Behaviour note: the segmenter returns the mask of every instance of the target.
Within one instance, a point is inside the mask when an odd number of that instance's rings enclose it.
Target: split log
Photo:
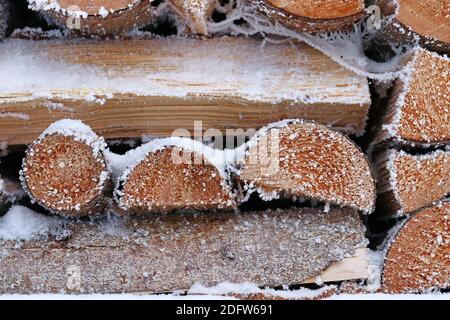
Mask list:
[[[272,19],[288,27],[302,32],[313,33],[324,33],[332,31],[340,31],[344,29],[349,29],[353,24],[362,20],[366,16],[365,9],[365,5],[363,0],[291,0],[286,1],[276,0],[250,0],[257,6],[257,10]]]
[[[8,25],[9,9],[9,2],[6,0],[0,0],[0,40],[4,39],[6,35],[6,30]]]
[[[227,210],[234,209],[236,205],[224,166],[223,161],[220,156],[214,156],[214,150],[207,147],[196,141],[189,139],[170,138],[155,140],[137,149],[131,151],[124,156],[140,159],[127,168],[121,176],[115,191],[115,196],[120,208],[129,212],[165,212],[184,209],[199,210]]]
[[[420,49],[415,52],[413,58],[407,67],[405,74],[396,81],[384,120],[384,123],[376,142],[391,141],[399,144],[414,145],[436,145],[450,142],[450,98],[449,94],[450,70],[450,58]]]
[[[401,151],[389,150],[381,154],[377,163],[378,173],[378,202],[383,211],[388,214],[405,215],[429,205],[434,202],[443,198],[450,193],[450,151],[437,151],[422,155],[411,155]]]
[[[0,44],[0,67],[6,67],[4,82],[7,86],[0,90],[0,141],[5,141],[10,145],[31,143],[51,122],[66,118],[79,119],[91,126],[93,130],[107,139],[138,137],[145,135],[170,137],[175,129],[186,128],[193,133],[194,121],[201,121],[204,129],[214,128],[228,135],[227,130],[257,129],[269,123],[287,118],[305,118],[331,125],[350,134],[360,134],[364,132],[368,110],[371,102],[367,79],[356,75],[340,66],[318,51],[301,44],[295,46],[267,44],[263,49],[259,40],[239,38],[218,38],[209,40],[189,39],[164,39],[98,42],[92,41],[10,41]]]
[[[358,213],[349,209],[332,209],[326,214],[322,209],[295,208],[287,210],[238,213],[216,213],[198,215],[191,213],[141,217],[100,223],[71,222],[63,227],[65,231],[53,231],[59,234],[71,235],[62,241],[52,240],[52,236],[25,242],[19,247],[16,241],[0,241],[0,245],[6,254],[0,260],[0,293],[58,293],[62,291],[75,293],[170,292],[176,290],[187,290],[195,284],[214,286],[222,282],[240,283],[251,282],[257,285],[272,286],[301,283],[307,278],[316,276],[333,263],[342,260],[356,249],[366,247],[365,228]],[[360,274],[352,273],[354,279],[366,278],[367,270]]]
[[[136,28],[142,27],[152,22],[153,18],[153,8],[150,0],[65,0],[60,0],[56,2],[51,0],[27,0],[30,4],[30,8],[40,12],[60,27],[69,29],[76,32],[81,32],[82,34],[105,35],[109,36],[113,35]]]
[[[439,289],[448,287],[450,283],[450,202],[443,202],[421,211],[412,216],[401,228],[395,236],[386,254],[382,279],[382,289],[387,293],[408,293],[427,292],[434,289]]]
[[[306,198],[348,207],[368,213],[373,212],[375,201],[375,185],[367,159],[360,149],[346,136],[327,127],[314,123],[301,120],[288,120],[273,124],[266,128],[261,129],[249,142],[247,151],[240,162],[237,178],[244,184],[243,188],[249,192],[257,191],[263,199],[268,200],[282,196]]]
[[[103,197],[109,183],[109,176],[103,154],[106,147],[104,140],[100,138],[88,127],[80,121],[70,120],[62,120],[55,123],[42,133],[40,137],[29,148],[23,161],[21,173],[21,180],[24,187],[31,199],[53,213],[70,217],[77,217],[102,213],[104,202]]]
[[[447,0],[431,0],[427,1],[415,0],[397,0],[399,5],[398,13],[395,19],[385,35],[393,42],[402,43],[408,42],[413,43],[418,42],[423,46],[431,50],[444,53],[450,53],[449,15],[450,6]]]
[[[188,33],[193,34],[208,35],[207,21],[212,15],[215,8],[216,0],[169,0],[169,1],[176,12],[180,17],[183,23],[189,28]]]

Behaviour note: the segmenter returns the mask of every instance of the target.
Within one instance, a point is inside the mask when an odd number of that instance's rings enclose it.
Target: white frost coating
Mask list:
[[[45,216],[22,206],[14,206],[2,217],[0,217],[0,239],[5,240],[32,240],[38,238],[38,237],[47,235],[51,230],[59,226],[60,222],[59,218]]]
[[[288,299],[307,299],[316,298],[330,290],[336,289],[336,286],[325,286],[319,289],[315,290],[304,288],[296,290],[277,290],[270,288],[266,288],[262,289],[253,283],[235,283],[223,282],[213,287],[206,287],[200,284],[196,284],[186,293],[191,294],[222,295],[238,294],[243,295],[260,294]]]
[[[157,69],[140,70],[138,65],[127,73],[119,72],[122,76],[117,75],[117,71],[108,67],[103,68],[91,65],[69,64],[43,54],[39,44],[46,43],[16,40],[7,40],[0,45],[0,95],[4,94],[3,102],[15,102],[28,101],[41,98],[83,99],[101,104],[116,94],[133,94],[141,96],[164,96],[186,98],[190,96],[199,96],[212,97],[232,94],[251,101],[266,102],[275,104],[283,101],[306,104],[323,103],[359,104],[364,105],[370,104],[370,95],[365,78],[346,75],[345,81],[341,79],[343,73],[341,68],[319,72],[314,71],[308,63],[308,56],[299,50],[288,60],[294,62],[286,64],[278,46],[272,45],[262,48],[255,40],[246,42],[241,40],[230,41],[226,39],[210,41],[205,41],[190,39],[176,39],[162,43],[164,52],[175,52],[181,56],[174,55],[167,59],[161,58]],[[27,93],[18,97],[10,93]],[[58,41],[52,41],[51,44],[58,44]],[[284,81],[282,86],[277,81]]]
[[[368,259],[368,276],[366,285],[365,289],[370,292],[375,292],[381,288],[381,278],[385,252],[381,250],[379,251],[375,251],[369,250],[367,255]]]
[[[369,59],[364,52],[364,47],[363,38],[369,34],[363,24],[355,25],[353,31],[347,32],[331,32],[327,34],[323,34],[313,35],[292,30],[276,22],[272,22],[266,17],[256,14],[258,10],[255,5],[245,0],[237,0],[235,7],[230,7],[226,13],[226,20],[217,23],[213,22],[208,23],[208,33],[213,34],[228,34],[249,36],[258,34],[265,36],[272,35],[302,41],[319,50],[344,67],[358,74],[372,79],[383,80],[389,80],[397,78],[402,66],[401,63],[405,55],[399,54],[390,61],[385,63],[379,63]],[[242,26],[233,23],[241,19],[245,20],[248,25]]]

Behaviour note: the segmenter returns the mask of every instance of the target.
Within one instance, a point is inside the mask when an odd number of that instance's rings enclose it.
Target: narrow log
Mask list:
[[[204,39],[161,39],[130,41],[10,41],[0,44],[0,67],[5,66],[9,72],[0,79],[9,85],[0,90],[0,140],[10,145],[31,143],[49,124],[60,119],[79,119],[92,127],[94,131],[107,139],[140,137],[144,135],[170,137],[175,129],[186,128],[193,134],[194,121],[202,121],[203,130],[214,128],[229,136],[228,130],[260,128],[272,122],[288,118],[304,118],[330,125],[349,134],[362,134],[365,128],[368,111],[371,102],[367,79],[345,69],[318,51],[299,43],[294,46],[286,44],[268,44],[264,47],[256,39],[232,38]]]
[[[100,223],[72,222],[61,227],[66,231],[53,231],[71,236],[61,241],[53,240],[51,236],[24,242],[19,248],[16,241],[0,241],[0,245],[7,253],[0,260],[0,293],[58,293],[62,291],[76,293],[170,292],[176,290],[187,290],[195,284],[214,286],[222,282],[240,283],[251,282],[260,285],[278,286],[284,284],[295,284],[318,275],[334,262],[342,260],[356,249],[366,247],[365,228],[358,213],[348,209],[332,209],[326,214],[322,209],[295,208],[286,210],[260,212],[195,214],[190,213],[140,217]],[[351,274],[355,279],[367,277],[364,269],[362,274]]]
[[[30,8],[40,12],[60,27],[69,29],[83,34],[106,35],[113,35],[149,24],[153,19],[153,8],[150,0],[60,0],[56,2],[51,0],[27,0],[30,4]]]
[[[443,198],[450,193],[450,151],[437,151],[422,155],[415,156],[408,154],[403,151],[389,150],[379,156],[377,163],[378,173],[378,202],[380,206],[385,213],[390,215],[394,214],[399,216],[411,213]]]
[[[229,210],[235,208],[236,204],[228,182],[228,178],[221,158],[214,159],[214,150],[207,147],[198,142],[188,139],[167,138],[155,140],[137,149],[124,156],[140,159],[127,168],[121,176],[115,191],[115,196],[120,208],[129,212],[163,212],[186,209],[197,210]]]
[[[344,29],[348,29],[355,23],[362,20],[366,16],[365,9],[365,5],[363,0],[313,0],[290,0],[286,1],[276,0],[251,0],[257,7],[260,12],[288,27],[304,32],[311,33],[325,33],[331,31],[340,31]]]
[[[4,39],[6,35],[6,30],[8,25],[9,9],[9,4],[8,0],[0,0],[0,40]]]
[[[375,186],[368,162],[364,154],[348,137],[329,128],[315,123],[301,120],[288,120],[273,124],[266,128],[261,129],[249,142],[247,151],[240,161],[238,177],[247,192],[257,191],[262,198],[268,200],[282,196],[306,198],[349,207],[369,213],[373,211],[375,199]]]
[[[55,123],[42,133],[40,137],[30,146],[23,161],[21,173],[21,180],[24,187],[31,199],[53,213],[70,217],[77,217],[102,213],[104,201],[103,195],[107,188],[109,179],[109,175],[106,169],[106,165],[103,155],[106,145],[103,139],[98,137],[92,130],[80,121],[70,120],[62,120]]]
[[[448,287],[450,283],[450,202],[443,202],[418,212],[407,221],[396,234],[386,254],[382,279],[382,289],[387,293],[410,293],[427,292],[434,289],[440,289]]]
[[[207,20],[212,16],[214,8],[215,8],[216,0],[169,0],[176,12],[180,17],[182,23],[186,24],[188,28],[188,33],[191,34],[208,35]]]
[[[448,83],[450,82],[450,58],[420,49],[415,52],[412,60],[406,68],[405,74],[396,81],[384,120],[384,124],[377,138],[377,142],[389,141],[400,144],[413,145],[436,145],[448,143],[450,139],[450,100]]]

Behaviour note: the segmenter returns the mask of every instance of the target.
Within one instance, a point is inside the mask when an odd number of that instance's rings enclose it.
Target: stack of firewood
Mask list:
[[[314,283],[368,280],[369,275],[367,223],[394,224],[382,246],[381,291],[388,293],[420,292],[447,288],[450,281],[449,195],[450,191],[450,79],[448,6],[445,1],[433,0],[426,5],[420,1],[196,0],[139,1],[27,0],[30,9],[46,19],[42,29],[12,28],[11,20],[22,13],[16,3],[0,0],[0,41],[0,84],[5,73],[13,79],[0,85],[0,155],[4,155],[0,172],[8,177],[0,182],[0,253],[0,293],[96,292],[107,293],[131,292],[152,293],[187,290],[195,284],[214,286],[224,282],[250,282],[260,286],[304,285]],[[380,59],[397,55],[396,66],[386,72],[394,62],[377,61],[381,69],[374,84],[367,78],[368,72],[342,64],[343,59],[328,51],[339,47],[355,29],[362,30],[361,44]],[[14,238],[9,226],[15,225],[18,203],[34,209],[21,214],[39,222],[39,235]],[[148,31],[167,29],[167,22],[176,29],[176,37],[156,37]],[[334,45],[313,48],[291,35],[299,35],[312,44],[330,38]],[[20,172],[11,166],[11,159],[22,161]],[[127,150],[113,153],[115,143]],[[221,143],[232,140],[232,147]]]

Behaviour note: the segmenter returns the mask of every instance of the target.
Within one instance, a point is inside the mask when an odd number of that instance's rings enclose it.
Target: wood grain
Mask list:
[[[12,144],[31,143],[50,123],[62,118],[77,118],[91,126],[96,133],[107,138],[138,137],[142,135],[169,136],[173,130],[180,128],[192,129],[195,121],[203,121],[204,130],[211,128],[221,130],[258,128],[283,118],[305,118],[328,124],[350,134],[363,133],[370,100],[367,80],[346,70],[321,53],[304,45],[268,45],[262,48],[260,41],[236,38],[221,38],[208,40],[180,39],[162,39],[131,41],[53,41],[31,42],[12,40],[0,44],[0,53],[5,59],[0,64],[0,71],[6,72],[17,82],[0,84],[0,140]],[[16,79],[27,79],[23,84]]]

